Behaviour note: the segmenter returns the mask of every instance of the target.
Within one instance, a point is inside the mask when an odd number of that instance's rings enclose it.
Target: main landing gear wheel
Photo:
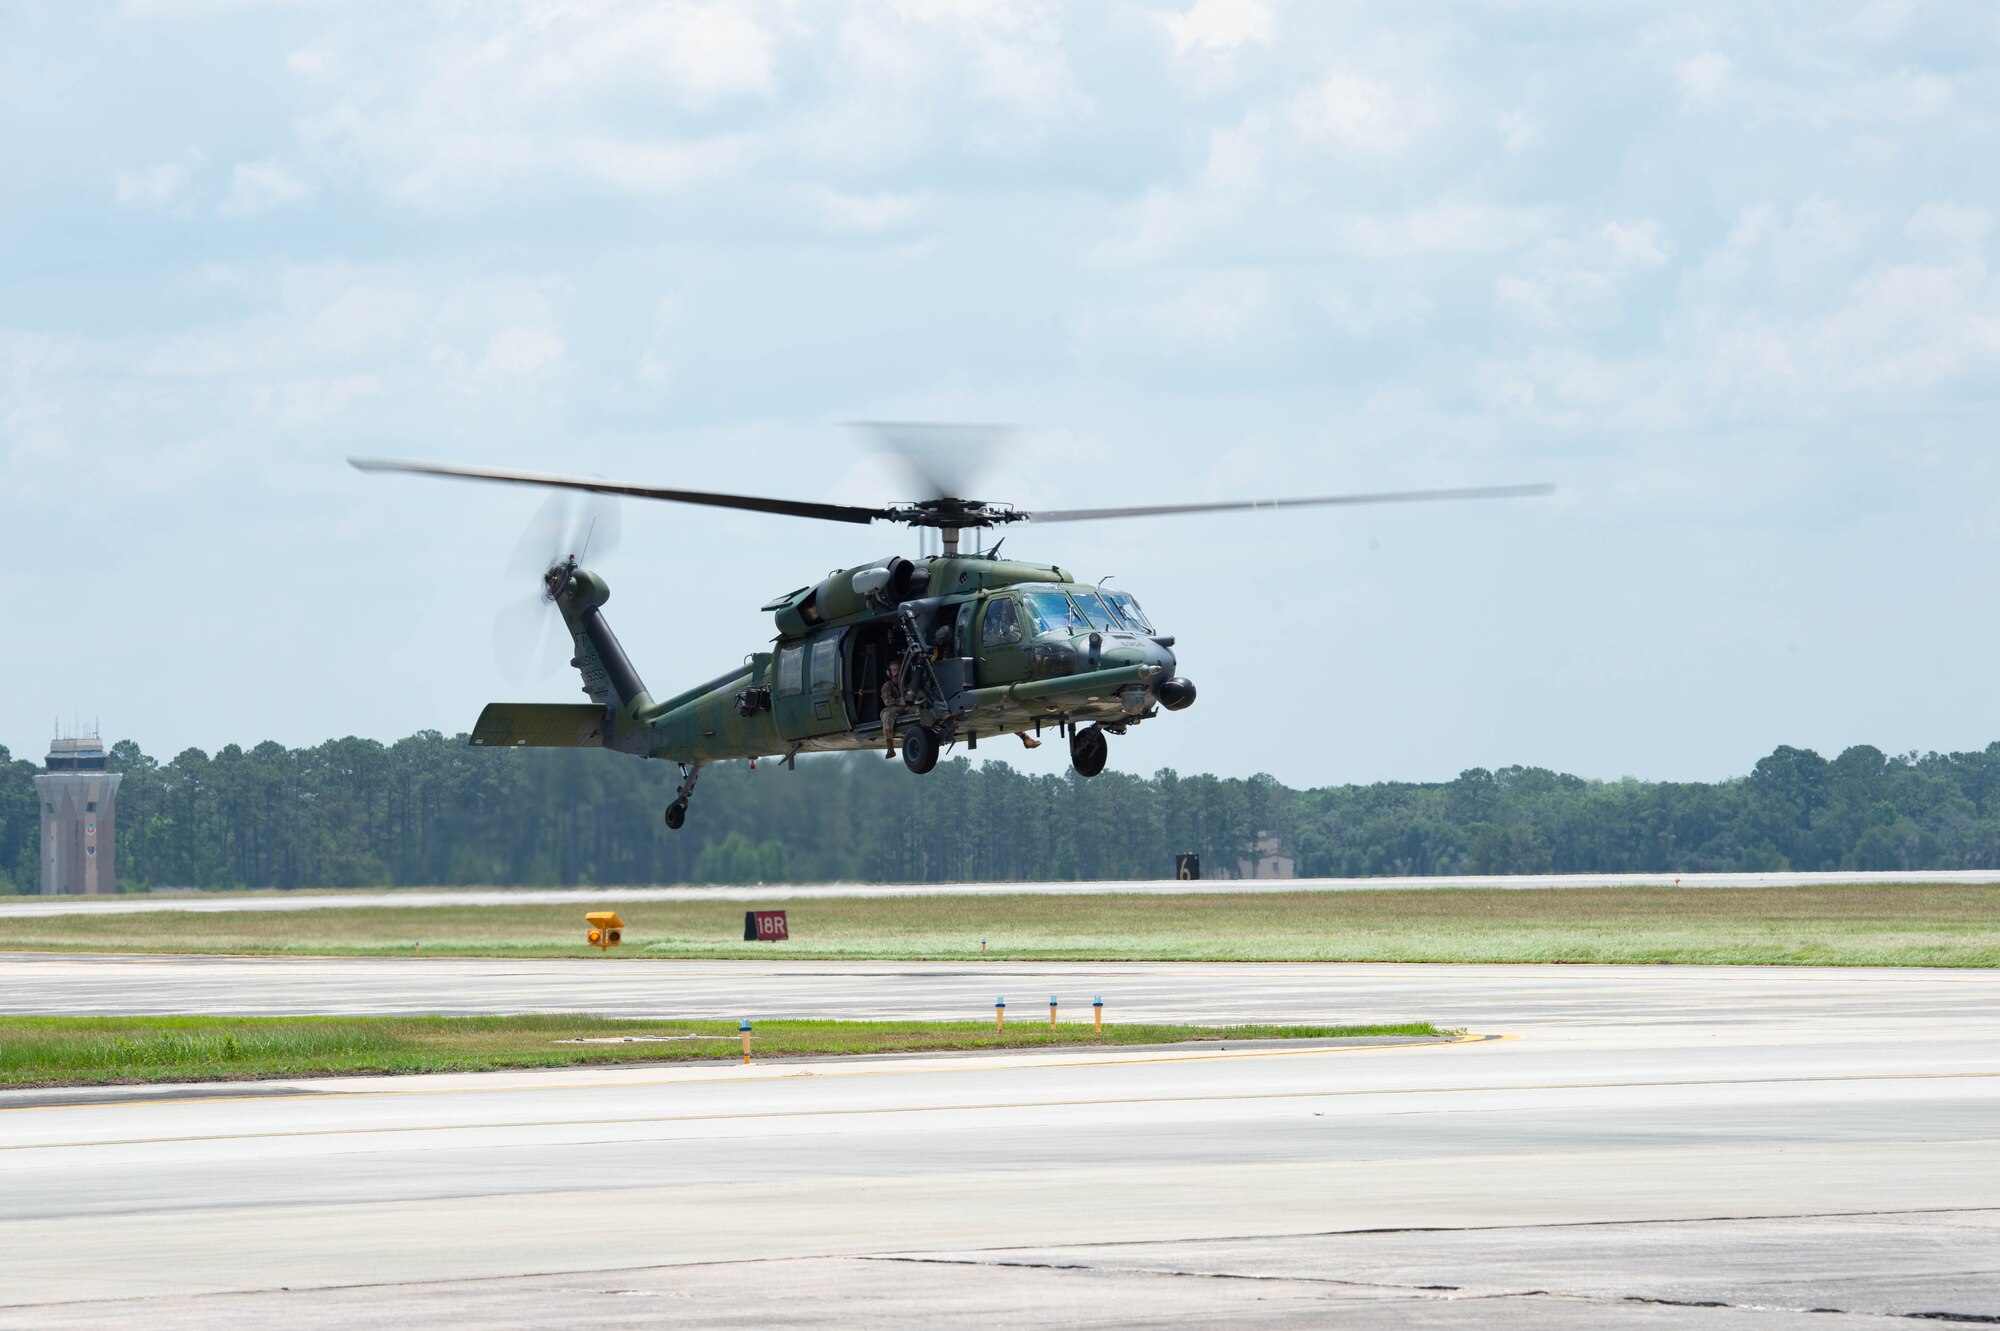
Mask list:
[[[940,744],[934,733],[920,725],[913,726],[906,732],[902,748],[903,760],[910,771],[919,775],[931,772],[938,763],[940,752]]]
[[[1108,741],[1103,731],[1096,725],[1074,731],[1070,744],[1073,767],[1079,776],[1087,778],[1096,776],[1104,770],[1108,757]]]
[[[688,807],[685,802],[677,800],[666,807],[664,817],[666,825],[669,829],[678,830],[683,826]]]

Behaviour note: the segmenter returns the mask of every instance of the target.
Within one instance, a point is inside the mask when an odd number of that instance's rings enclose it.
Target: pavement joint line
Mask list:
[[[0,1152],[188,1144],[224,1141],[282,1140],[457,1132],[476,1127],[522,1129],[626,1127],[645,1124],[731,1122],[924,1114],[950,1114],[1019,1110],[1051,1110],[1143,1105],[1229,1103],[1519,1091],[1634,1089],[1681,1085],[1745,1085],[1923,1079],[1994,1078],[2000,1073],[1959,1073],[1955,1074],[1907,1074],[1885,1077],[1851,1076],[1650,1083],[1587,1083],[1509,1087],[1462,1087],[1325,1090],[1218,1095],[1114,1097],[1068,1100],[1030,1100],[948,1105],[912,1105],[702,1114],[677,1114],[515,1121],[499,1124],[425,1124],[234,1133],[0,1144]],[[1957,1146],[2000,1141],[2000,1137],[1953,1138]],[[1873,1142],[1820,1143],[1827,1146],[1873,1146]]]
[[[1012,1261],[967,1256],[930,1258],[890,1255],[867,1255],[854,1260],[907,1263],[913,1265],[952,1265],[1029,1270],[1078,1271],[1148,1277],[1307,1284],[1402,1292],[1417,1295],[1432,1295],[1440,1299],[1455,1298],[1466,1301],[1544,1293],[1540,1290],[1506,1290],[1483,1294],[1465,1294],[1460,1286],[1438,1284],[1420,1285],[1390,1281],[1357,1280],[1326,1276],[1211,1270],[1110,1268],[1088,1262]]]
[[[1135,1239],[1072,1243],[1053,1246],[1084,1249],[1166,1245],[1189,1242],[1225,1243],[1396,1234],[1469,1233],[1631,1226],[1675,1225],[1788,1220],[1841,1219],[1990,1213],[2000,1207],[1932,1207],[1885,1210],[1752,1214],[1705,1217],[1672,1217],[1636,1220],[1575,1221],[1473,1226],[1416,1226],[1208,1235],[1190,1239]],[[178,1295],[133,1295],[0,1304],[0,1310],[151,1302],[161,1297],[185,1300],[229,1299],[278,1293],[323,1294],[357,1290],[438,1287],[480,1282],[481,1278],[459,1275],[435,1278],[300,1286],[261,1286],[222,1290],[197,1290]],[[912,1252],[833,1252],[765,1257],[713,1259],[693,1262],[604,1268],[582,1267],[527,1271],[506,1278],[516,1280],[592,1276],[610,1277],[641,1271],[765,1265],[811,1261],[882,1261],[999,1264]],[[1555,1295],[1545,1290],[1477,1296],[1484,1298],[1554,1297],[1591,1298]],[[959,1250],[972,1253],[1026,1251],[1020,1244],[1005,1248]]]
[[[1524,1222],[1482,1225],[1378,1226],[1341,1229],[1208,1235],[1179,1239],[1146,1238],[1080,1241],[1046,1246],[1070,1249],[1157,1247],[1189,1242],[1220,1243],[1381,1235],[1529,1231],[1623,1227],[1740,1223],[1794,1220],[1828,1220],[1888,1218],[1931,1215],[1982,1215],[2000,1212],[2000,1207],[1947,1206],[1841,1211],[1750,1213],[1707,1216],[1630,1219]],[[919,1250],[905,1250],[898,1252],[867,1255],[874,1260],[946,1261],[952,1258]],[[951,1252],[999,1254],[1042,1250],[1031,1245],[1011,1244],[999,1247],[945,1250]],[[756,1258],[737,1261],[784,1260]]]
[[[111,1100],[83,1105],[0,1105],[0,1113],[55,1109],[116,1108],[137,1104],[212,1103],[338,1098],[347,1099],[511,1093],[696,1084],[715,1084],[851,1077],[1022,1070],[1020,1063],[996,1059],[945,1067],[872,1067],[820,1069],[823,1062],[800,1060],[781,1064],[796,1070],[772,1074],[727,1075],[704,1078],[670,1077],[491,1086],[362,1090],[303,1091],[295,1094],[186,1095],[183,1100]],[[1099,1067],[1399,1051],[1502,1041],[1519,1036],[1461,1033],[1444,1038],[1420,1037],[1407,1043],[1240,1051],[1212,1050],[1189,1053],[1070,1060],[1053,1051],[1039,1056],[1049,1061],[1029,1063],[1029,1067]],[[412,1074],[371,1074],[380,1077],[407,1075],[450,1075],[479,1076],[566,1071],[562,1068],[516,1068],[464,1073]],[[734,1072],[734,1067],[723,1058],[672,1065],[693,1071]],[[308,1074],[285,1074],[279,1079],[293,1081],[336,1079]],[[934,1057],[979,1051],[924,1051],[914,1057]],[[37,1090],[92,1089],[86,1084],[32,1088]],[[144,1085],[161,1083],[110,1083],[114,1085]]]

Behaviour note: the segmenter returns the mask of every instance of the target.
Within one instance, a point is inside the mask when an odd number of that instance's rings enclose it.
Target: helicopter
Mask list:
[[[1001,541],[980,549],[980,533],[1006,527],[1221,512],[1527,497],[1553,492],[1544,484],[1049,510],[960,497],[957,484],[923,462],[910,440],[917,434],[971,427],[877,426],[926,483],[930,498],[875,507],[674,489],[575,476],[365,457],[348,459],[359,470],[479,481],[620,498],[656,500],[852,524],[892,523],[937,534],[933,554],[888,556],[834,573],[766,601],[777,633],[766,649],[706,681],[659,699],[647,688],[604,617],[610,584],[572,553],[555,556],[541,571],[538,597],[561,614],[588,704],[489,703],[469,733],[472,746],[601,748],[676,763],[680,779],[663,821],[681,829],[702,768],[719,762],[776,758],[790,768],[801,753],[880,750],[918,775],[932,772],[947,746],[1013,735],[1033,749],[1049,728],[1066,741],[1076,775],[1094,778],[1107,766],[1111,737],[1196,703],[1197,686],[1179,671],[1175,635],[1157,630],[1131,592],[1081,582],[1063,566],[1001,557]]]

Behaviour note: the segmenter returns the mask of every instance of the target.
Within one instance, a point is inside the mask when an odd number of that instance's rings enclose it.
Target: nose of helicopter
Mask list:
[[[1175,711],[1181,710],[1192,704],[1196,695],[1195,684],[1177,673],[1177,659],[1169,644],[1172,640],[1154,638],[1147,641],[1147,664],[1159,668],[1158,682],[1155,687],[1155,694],[1162,706]]]

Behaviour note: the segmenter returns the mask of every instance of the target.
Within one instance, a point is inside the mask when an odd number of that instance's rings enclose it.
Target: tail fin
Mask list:
[[[573,561],[555,601],[571,634],[575,651],[572,661],[582,676],[584,691],[602,711],[604,734],[599,742],[605,747],[642,754],[648,750],[647,731],[653,700],[602,613],[602,607],[609,598],[609,588],[600,575],[574,567]]]
[[[590,704],[489,704],[483,711],[468,741],[475,747],[514,747],[608,748],[643,755],[648,752],[649,715],[654,703],[600,611],[610,592],[602,577],[578,567],[573,557],[548,569],[543,581],[571,636],[575,652],[571,663],[579,670]]]

